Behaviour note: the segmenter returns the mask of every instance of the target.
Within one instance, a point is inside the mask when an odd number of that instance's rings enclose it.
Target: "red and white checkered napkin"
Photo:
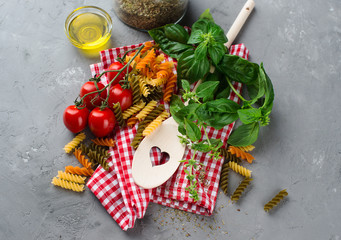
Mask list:
[[[134,151],[130,144],[137,130],[137,125],[132,128],[119,129],[118,126],[114,131],[117,147],[111,150],[111,156],[109,160],[110,171],[105,171],[102,167],[98,167],[88,182],[87,185],[99,200],[108,212],[124,231],[133,227],[136,219],[143,217],[150,201],[167,206],[203,215],[211,215],[214,209],[218,191],[221,167],[223,163],[223,159],[216,161],[211,161],[207,153],[198,153],[196,160],[205,166],[196,172],[200,185],[198,191],[200,197],[199,201],[195,202],[190,198],[188,193],[185,189],[188,185],[188,181],[184,172],[184,163],[180,164],[178,169],[169,180],[159,187],[152,189],[145,189],[141,188],[134,183],[132,176],[131,169]],[[127,50],[142,46],[139,44],[102,51],[100,54],[102,62],[90,66],[91,70],[93,76],[105,70],[116,58]],[[225,144],[234,126],[233,123],[218,131],[210,127],[207,128],[209,138],[221,138]],[[230,49],[230,54],[237,55],[247,59],[249,52],[243,44],[232,45]],[[156,164],[160,164],[164,160],[159,149],[152,149],[151,160]],[[184,154],[184,159],[190,159],[192,155],[192,151],[187,148]],[[239,102],[239,100],[235,93],[231,92],[229,99]],[[239,92],[241,89],[241,84],[235,82],[234,86]],[[101,80],[106,84],[107,80],[104,75]],[[169,109],[169,105],[165,104],[166,109]],[[167,60],[174,60],[167,56]]]

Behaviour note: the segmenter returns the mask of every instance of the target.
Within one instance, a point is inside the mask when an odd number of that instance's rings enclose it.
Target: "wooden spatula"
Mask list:
[[[177,169],[183,156],[186,146],[181,144],[178,137],[178,125],[172,117],[171,117],[166,120],[152,133],[142,140],[134,155],[132,166],[132,176],[136,184],[143,188],[148,189],[154,188],[161,185],[171,177]],[[254,0],[248,0],[243,7],[237,17],[227,34],[228,41],[225,45],[229,48],[241,29],[253,9],[255,4]],[[166,152],[169,156],[169,160],[164,164],[156,166],[153,166],[150,158],[150,152],[153,147],[158,147],[162,152]],[[197,87],[201,81],[199,81],[196,86]]]

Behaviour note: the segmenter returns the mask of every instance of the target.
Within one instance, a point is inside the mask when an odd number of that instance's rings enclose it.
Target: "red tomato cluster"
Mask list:
[[[77,133],[84,130],[88,124],[92,133],[97,137],[104,137],[112,132],[116,124],[116,119],[112,110],[113,104],[119,102],[123,111],[132,105],[132,93],[131,89],[123,89],[119,83],[119,81],[123,80],[125,76],[125,70],[119,74],[113,83],[111,89],[103,89],[107,87],[100,82],[96,83],[93,81],[88,81],[82,85],[79,96],[83,99],[83,107],[78,107],[74,105],[69,106],[64,110],[63,119],[64,123],[67,129],[74,133]],[[118,70],[123,69],[124,65],[116,61],[115,63],[111,64],[108,70]],[[119,73],[117,72],[108,72],[107,77],[109,82]],[[108,107],[101,107],[102,102],[106,100],[108,96]],[[104,90],[100,93],[95,91]]]

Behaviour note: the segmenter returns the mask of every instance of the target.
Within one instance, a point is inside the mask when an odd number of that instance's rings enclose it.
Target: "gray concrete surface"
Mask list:
[[[89,190],[79,194],[58,188],[50,184],[52,178],[72,160],[61,149],[73,136],[65,128],[62,121],[62,114],[65,107],[72,103],[81,85],[90,75],[89,65],[99,61],[98,57],[87,58],[69,43],[63,31],[64,21],[69,12],[82,5],[96,5],[107,10],[113,18],[114,28],[111,42],[114,47],[141,42],[149,39],[148,35],[126,27],[114,15],[112,1],[69,1],[24,0],[8,1],[0,0],[0,64],[1,68],[0,121],[0,239],[8,240],[21,239],[239,239],[325,239],[336,240],[341,238],[341,113],[339,92],[341,88],[341,2],[337,0],[279,0],[275,1],[257,0],[255,10],[236,41],[245,43],[250,51],[251,60],[258,63],[262,61],[272,79],[276,94],[271,124],[262,130],[254,152],[257,161],[249,168],[253,171],[254,181],[252,186],[238,204],[231,204],[226,196],[219,194],[214,215],[210,217],[198,216],[151,204],[144,219],[137,221],[135,228],[125,232],[121,230]],[[192,24],[206,8],[210,8],[216,21],[227,30],[245,2],[240,0],[191,0],[189,10],[183,22],[186,26]],[[284,188],[288,189],[289,195],[284,203],[270,214],[263,212],[263,204],[277,192]]]

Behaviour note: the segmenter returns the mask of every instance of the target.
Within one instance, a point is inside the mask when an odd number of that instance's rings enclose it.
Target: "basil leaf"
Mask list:
[[[194,141],[199,141],[202,135],[201,136],[201,132],[199,128],[196,124],[191,121],[190,121],[185,118],[185,123],[186,135],[192,140],[190,141],[196,142]]]
[[[243,124],[233,131],[228,140],[227,143],[233,146],[247,146],[252,144],[257,140],[259,132],[259,124],[257,121],[256,123],[246,124],[248,125]]]
[[[208,48],[208,52],[210,57],[215,65],[217,65],[220,61],[226,52],[226,48],[224,44],[216,42],[211,43],[213,44],[209,44]]]
[[[263,106],[261,107],[263,115],[269,115],[272,110],[274,98],[274,92],[272,83],[270,79],[266,73],[263,67],[263,65],[261,62],[259,73],[260,71],[260,75],[262,79],[263,78],[265,82],[265,97]]]
[[[200,16],[199,19],[206,19],[206,20],[214,22],[214,20],[210,12],[210,9],[206,9]]]
[[[230,94],[230,87],[226,80],[225,79],[224,75],[220,72],[219,71],[215,71],[212,73],[208,73],[205,78],[204,81],[204,82],[209,81],[219,81],[219,84],[215,93],[215,99],[222,98],[228,98]]]
[[[259,69],[258,65],[242,58],[238,56],[233,55],[225,54],[222,60],[217,67],[219,71],[228,76],[230,80],[239,82],[247,84],[251,84],[257,81]]]
[[[219,130],[220,129],[229,124],[237,120],[238,119],[238,115],[237,111],[241,107],[236,103],[231,100],[225,99],[217,99],[200,105],[196,110],[196,114],[200,120],[206,123],[214,128]]]
[[[249,96],[252,99],[249,101],[250,105],[251,105],[257,102],[260,98],[264,96],[265,92],[265,86],[266,82],[264,78],[260,76],[260,73],[258,76],[258,81],[255,81],[255,83],[248,85],[246,85]]]
[[[182,134],[182,135],[186,135],[186,130],[183,123],[180,123],[178,126],[178,132]]]
[[[208,100],[213,100],[214,96],[214,94],[220,82],[218,81],[207,81],[202,83],[197,87],[196,93],[199,98],[203,98],[203,102],[210,101]]]
[[[204,140],[198,143],[192,144],[191,148],[194,150],[195,150],[206,153],[211,151],[211,147],[210,146],[207,142],[207,140]]]
[[[196,109],[198,108],[199,104],[197,103],[192,103],[194,104],[190,104],[186,106],[185,106],[177,112],[175,113],[175,117],[179,119],[181,119],[181,121],[184,121],[185,118],[191,121],[196,121],[198,118],[196,114]]]
[[[187,31],[181,25],[175,24],[169,24],[165,26],[164,25],[164,29],[165,35],[168,39],[172,41],[181,43],[186,44],[189,38],[189,35]]]
[[[196,44],[202,42],[204,40],[202,34],[203,36],[203,32],[200,29],[195,31],[193,33],[193,30],[187,42],[187,44]]]
[[[212,147],[217,148],[219,148],[223,146],[223,143],[221,139],[210,139],[210,144],[211,142]]]
[[[191,31],[194,31],[200,30],[204,33],[208,33],[211,26],[210,21],[206,19],[202,18],[198,20],[192,25],[191,29],[193,30]]]
[[[186,91],[190,91],[190,85],[188,81],[183,79],[182,81],[181,79],[182,88]]]
[[[183,122],[183,118],[179,117],[176,116],[177,112],[178,112],[184,107],[185,107],[183,102],[181,100],[177,95],[173,95],[171,98],[170,105],[170,112],[176,122],[180,124],[181,123]]]
[[[201,60],[205,58],[207,58],[207,52],[208,48],[207,47],[207,43],[205,42],[203,42],[199,44],[197,48],[196,47],[194,54],[195,52],[195,59],[197,60]]]
[[[250,109],[242,109],[238,110],[238,114],[240,119],[242,123],[246,124],[255,123],[253,122],[258,122],[262,116],[261,110],[256,108],[252,108]]]
[[[218,25],[214,23],[212,24],[211,25],[209,31],[212,35],[212,36],[215,40],[217,42],[222,43],[226,43],[228,39],[227,38],[225,34],[223,29]]]
[[[192,46],[178,42],[170,40],[166,35],[163,28],[158,28],[148,31],[149,34],[155,41],[159,45],[163,52],[164,52],[168,55],[174,58],[179,58],[181,54],[187,50],[192,48]]]
[[[196,60],[194,54],[194,50],[188,50],[182,54],[178,61],[178,66],[177,70],[178,74],[178,79],[185,79],[192,83],[204,77],[204,75],[208,72],[210,68],[210,64],[207,58],[205,58],[201,60]]]

